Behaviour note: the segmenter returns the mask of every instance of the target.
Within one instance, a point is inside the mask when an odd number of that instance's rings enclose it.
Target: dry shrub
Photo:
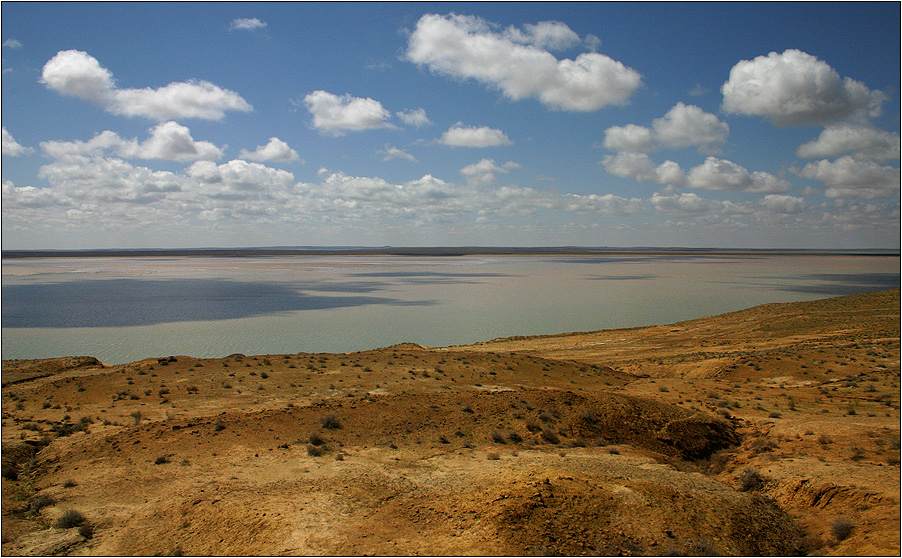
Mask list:
[[[50,495],[44,494],[39,494],[32,498],[29,503],[29,511],[33,514],[37,514],[42,508],[54,505],[56,503],[56,499]]]
[[[831,523],[831,533],[837,541],[842,541],[849,537],[855,525],[852,521],[844,517],[839,517]]]
[[[341,428],[341,424],[339,420],[335,414],[330,413],[325,415],[320,418],[320,423],[323,428],[330,429],[337,429]]]
[[[317,457],[321,456],[325,454],[326,450],[325,446],[321,446],[307,445],[307,454],[313,457]]]
[[[560,439],[554,431],[549,428],[546,428],[542,430],[541,438],[552,444],[560,444]]]
[[[55,525],[59,528],[66,529],[82,525],[85,521],[85,517],[78,511],[70,509],[65,512],[57,520]]]
[[[765,484],[766,480],[763,476],[759,474],[757,470],[751,467],[745,467],[740,473],[738,478],[739,484],[738,490],[742,492],[759,489]]]

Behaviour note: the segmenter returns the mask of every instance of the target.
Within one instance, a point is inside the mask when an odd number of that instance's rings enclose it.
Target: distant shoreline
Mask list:
[[[750,257],[761,256],[845,256],[900,257],[900,250],[882,249],[742,249],[716,248],[635,247],[627,248],[563,246],[559,247],[483,247],[473,246],[451,247],[291,247],[137,249],[31,250],[2,250],[2,259],[50,258],[110,258],[133,257],[267,257],[290,256],[404,256],[427,257],[500,256],[601,256],[719,256]]]

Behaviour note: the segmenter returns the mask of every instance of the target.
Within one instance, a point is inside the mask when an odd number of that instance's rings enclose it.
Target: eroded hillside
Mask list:
[[[812,302],[761,306],[744,311],[665,326],[499,340],[466,347],[428,348],[410,344],[351,354],[232,355],[223,359],[162,358],[109,367],[83,360],[3,362],[3,550],[6,555],[263,554],[606,554],[899,554],[899,290]]]

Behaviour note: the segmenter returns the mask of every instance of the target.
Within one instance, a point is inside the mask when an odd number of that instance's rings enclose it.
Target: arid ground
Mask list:
[[[900,291],[894,290],[808,302],[771,305],[669,325],[489,341],[471,346],[435,348],[407,345],[349,354],[232,355],[218,360],[166,355],[124,365],[105,366],[91,357],[2,362],[2,554],[7,555],[797,555],[900,555]]]

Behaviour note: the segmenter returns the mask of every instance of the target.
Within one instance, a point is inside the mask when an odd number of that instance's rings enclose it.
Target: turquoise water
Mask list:
[[[210,257],[66,258],[4,260],[2,266],[2,359],[89,355],[111,364],[167,355],[222,356],[234,353],[350,352],[409,342],[433,346],[464,344],[505,336],[544,334],[661,324],[737,310],[764,303],[795,301],[899,287],[899,257],[831,256],[778,257],[690,256],[640,256],[594,257],[506,256],[490,257],[288,256],[284,257]]]

